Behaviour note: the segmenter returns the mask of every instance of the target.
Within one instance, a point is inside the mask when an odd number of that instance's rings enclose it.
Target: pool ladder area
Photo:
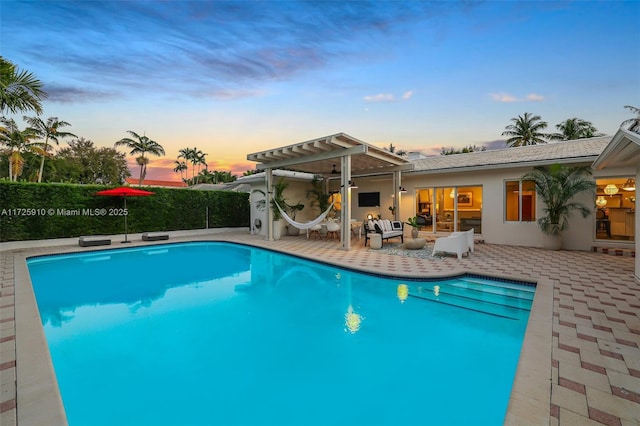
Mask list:
[[[534,287],[482,279],[483,278],[463,278],[450,282],[437,282],[410,286],[409,297],[430,302],[441,303],[486,314],[517,320],[527,316],[531,308],[535,291]]]

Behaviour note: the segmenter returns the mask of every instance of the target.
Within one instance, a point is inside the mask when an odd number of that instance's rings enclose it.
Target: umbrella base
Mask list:
[[[125,241],[121,241],[121,243],[131,243],[131,241],[129,240]]]

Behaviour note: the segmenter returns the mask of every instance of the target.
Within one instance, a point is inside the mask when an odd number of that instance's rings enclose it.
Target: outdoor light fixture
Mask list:
[[[636,187],[634,178],[628,178],[626,182],[623,184],[622,189],[626,191],[635,191]]]
[[[598,207],[604,207],[607,203],[607,201],[605,197],[603,196],[598,196],[595,202]]]
[[[350,180],[349,182],[348,180],[348,184],[347,187],[350,188],[358,188],[357,184],[355,184],[355,182]],[[340,186],[343,187],[345,186]]]
[[[372,220],[373,219],[373,215],[369,213],[367,216],[368,221],[369,220]]]
[[[618,189],[616,185],[612,184],[608,184],[604,189],[605,194],[610,195],[614,195],[618,193]]]
[[[452,189],[449,195],[451,199],[455,198],[455,191],[456,190]]]
[[[336,166],[334,163],[333,168],[331,172],[331,174],[338,174],[338,171],[336,170]]]
[[[401,186],[399,188],[399,192],[401,193],[405,193],[407,192],[405,188]]]

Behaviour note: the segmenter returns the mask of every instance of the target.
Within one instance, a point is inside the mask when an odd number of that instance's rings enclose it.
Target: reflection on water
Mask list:
[[[250,251],[243,247],[197,246],[170,245],[162,249],[135,249],[115,250],[75,256],[51,256],[33,259],[27,262],[42,321],[57,326],[73,318],[72,313],[79,307],[96,305],[125,304],[136,310],[142,307],[148,307],[155,301],[163,297],[168,289],[192,285],[236,275],[249,271],[251,258]],[[224,253],[224,260],[219,260]]]

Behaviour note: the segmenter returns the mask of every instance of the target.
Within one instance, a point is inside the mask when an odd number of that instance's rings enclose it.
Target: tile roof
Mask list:
[[[599,137],[558,142],[553,142],[546,144],[476,152],[471,153],[429,157],[414,161],[414,170],[406,173],[435,171],[442,172],[469,168],[476,169],[491,169],[530,165],[541,165],[557,163],[582,162],[590,162],[594,161],[610,141],[612,136]]]
[[[185,188],[189,186],[185,182],[173,181],[158,180],[148,179],[144,179],[142,186],[168,187],[172,187]],[[139,178],[126,178],[125,183],[128,185],[135,185],[137,186],[139,182]]]

